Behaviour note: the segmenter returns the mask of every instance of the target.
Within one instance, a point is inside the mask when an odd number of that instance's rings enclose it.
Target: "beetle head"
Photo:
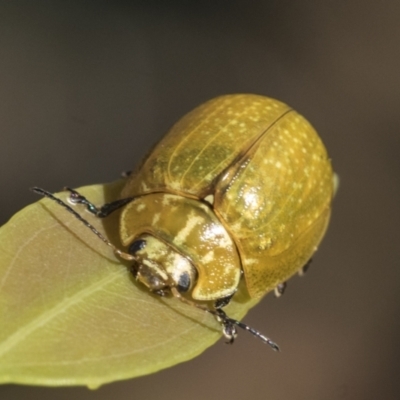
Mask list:
[[[171,287],[175,287],[182,293],[189,291],[193,286],[197,278],[197,273],[195,268],[188,259],[173,248],[159,239],[149,234],[143,234],[132,243],[129,248],[129,253],[134,256],[135,260],[132,270],[135,278],[147,287],[152,291],[160,295],[165,295]]]

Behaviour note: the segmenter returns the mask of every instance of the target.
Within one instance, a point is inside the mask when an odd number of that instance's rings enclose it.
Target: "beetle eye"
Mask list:
[[[128,250],[129,254],[133,255],[137,252],[143,249],[146,245],[146,241],[142,239],[139,239],[135,241],[130,245]]]
[[[179,280],[177,284],[177,288],[179,292],[186,292],[190,289],[191,283],[189,274],[187,272],[183,272],[179,277]]]

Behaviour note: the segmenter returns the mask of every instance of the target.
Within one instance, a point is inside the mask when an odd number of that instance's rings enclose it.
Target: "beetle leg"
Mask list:
[[[122,171],[121,173],[121,177],[124,178],[128,178],[132,173],[132,171],[130,170],[125,170],[127,171]]]
[[[237,335],[237,331],[236,329],[235,322],[239,322],[228,318],[224,311],[220,309],[213,310],[201,304],[192,301],[182,296],[180,292],[179,292],[175,286],[170,288],[172,295],[177,298],[184,303],[202,310],[209,313],[213,315],[219,323],[221,323],[224,336],[228,339],[228,344],[232,344]]]
[[[275,287],[274,292],[276,298],[277,298],[281,297],[284,293],[287,286],[287,282],[282,282]]]
[[[236,289],[235,292],[230,295],[223,298],[219,299],[215,301],[214,306],[216,309],[220,309],[228,305],[236,292]]]
[[[100,218],[104,218],[133,200],[133,197],[129,198],[121,199],[105,204],[99,208],[90,202],[82,195],[73,189],[65,186],[64,190],[70,191],[70,201],[75,204],[82,204],[86,206],[87,210],[96,216]]]
[[[304,276],[304,275],[308,270],[311,264],[312,260],[312,258],[310,258],[304,266],[299,270],[298,275],[300,276]]]
[[[237,329],[235,325],[228,319],[225,313],[224,314],[224,318],[221,318],[220,315],[216,315],[216,317],[217,321],[221,323],[223,328],[223,334],[224,336],[227,340],[226,344],[233,344],[237,336]]]
[[[216,316],[217,320],[223,325],[223,332],[228,341],[229,345],[233,343],[235,338],[237,336],[236,325],[243,329],[247,331],[256,337],[260,339],[271,347],[276,351],[280,350],[278,345],[270,339],[258,331],[243,323],[232,318],[228,317],[224,311],[220,309],[213,311],[212,313],[211,309],[209,312]]]
[[[269,338],[262,334],[258,331],[243,323],[237,320],[228,317],[226,313],[221,309],[212,310],[207,307],[195,302],[191,301],[184,297],[180,294],[176,287],[171,287],[170,289],[172,294],[180,300],[185,303],[200,309],[213,315],[222,326],[222,330],[224,335],[227,340],[228,338],[228,344],[232,344],[237,336],[237,326],[242,329],[247,331],[267,344],[271,347],[276,351],[279,351],[279,346]]]

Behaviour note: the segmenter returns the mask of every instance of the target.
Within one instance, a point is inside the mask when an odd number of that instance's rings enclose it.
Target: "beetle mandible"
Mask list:
[[[88,226],[120,256],[133,262],[132,271],[136,278],[152,292],[161,295],[171,293],[183,301],[211,313],[221,322],[225,337],[232,343],[236,335],[236,326],[246,329],[276,349],[276,343],[244,324],[228,317],[222,309],[235,294],[240,280],[244,278],[250,297],[259,297],[276,288],[282,288],[285,281],[302,268],[316,250],[327,228],[333,194],[333,171],[325,148],[315,130],[302,116],[282,102],[259,95],[239,94],[218,97],[201,105],[181,118],[128,178],[120,199],[99,208],[70,188],[72,202],[84,204],[95,216],[104,217],[123,206],[120,221],[120,236],[126,251],[117,249],[91,225],[70,207],[45,190],[36,187],[32,190],[60,203]],[[209,302],[214,303],[214,307],[208,307]]]

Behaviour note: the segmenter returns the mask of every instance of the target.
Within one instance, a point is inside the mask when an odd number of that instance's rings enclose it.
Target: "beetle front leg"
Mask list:
[[[217,309],[214,315],[218,322],[220,322],[222,326],[222,331],[224,336],[227,340],[226,344],[233,344],[237,336],[237,329],[234,323],[229,319],[225,313],[225,312],[220,309]]]
[[[105,218],[113,212],[124,206],[134,199],[133,197],[117,200],[110,203],[105,204],[99,208],[89,201],[85,197],[75,190],[66,186],[64,189],[65,190],[70,192],[70,201],[75,204],[81,204],[85,205],[88,211],[94,215],[100,218]]]
[[[235,294],[236,293],[236,289],[235,292],[230,295],[220,299],[216,300],[214,304],[215,309],[220,309],[228,305]]]
[[[223,328],[223,332],[224,336],[228,339],[228,344],[232,344],[237,336],[237,327],[247,331],[253,335],[257,338],[261,339],[264,343],[269,345],[273,350],[278,351],[280,350],[278,345],[270,339],[258,331],[243,323],[237,320],[228,317],[224,311],[220,309],[213,311],[214,312],[208,311],[215,316],[218,322],[220,322]]]

